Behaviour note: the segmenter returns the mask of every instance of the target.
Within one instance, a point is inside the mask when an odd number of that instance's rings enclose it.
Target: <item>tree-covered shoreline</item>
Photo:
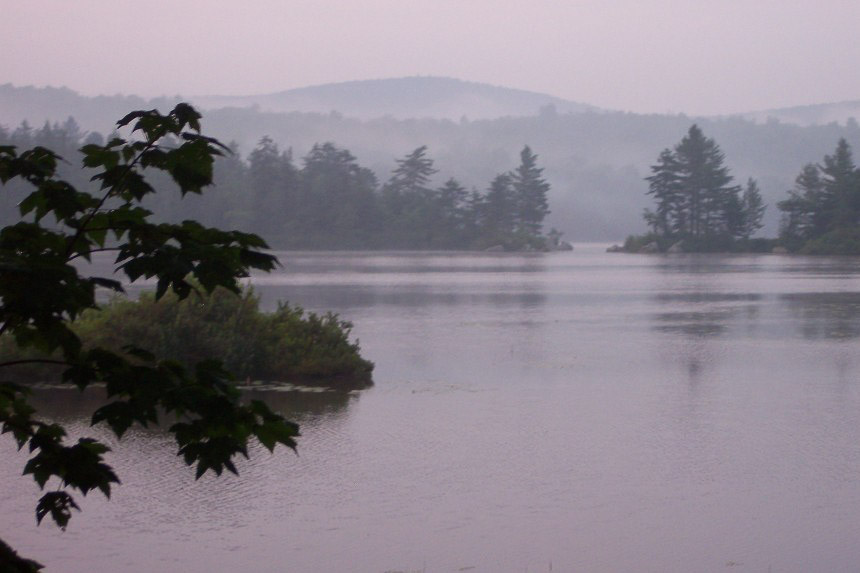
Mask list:
[[[214,167],[217,184],[204,201],[192,196],[181,201],[166,193],[147,198],[145,204],[158,220],[177,221],[192,218],[210,226],[251,230],[266,237],[272,247],[282,249],[337,250],[472,250],[541,251],[559,247],[559,232],[543,235],[543,221],[550,211],[547,196],[550,190],[536,155],[527,144],[520,153],[520,164],[492,179],[484,189],[467,188],[451,176],[441,182],[433,180],[438,170],[425,145],[396,160],[389,178],[382,183],[375,172],[359,164],[353,153],[331,142],[319,143],[297,162],[290,149],[283,150],[270,137],[264,137],[245,159],[235,152],[217,158]],[[46,123],[37,130],[25,122],[12,131],[0,128],[0,142],[23,148],[39,145],[55,149],[73,164],[80,144],[105,142],[101,133],[84,133],[71,117],[63,125]],[[14,204],[25,196],[25,190],[11,185],[0,215],[14,212]],[[66,165],[62,174],[84,189],[89,183]],[[170,181],[156,181],[160,185],[169,185]]]
[[[825,156],[820,164],[806,164],[796,178],[794,188],[788,192],[789,197],[777,204],[783,214],[783,221],[779,238],[787,249],[807,254],[860,255],[860,171],[854,163],[851,148],[845,139],[840,139],[833,154]]]
[[[698,125],[693,125],[686,136],[672,149],[665,149],[651,168],[651,175],[645,178],[649,185],[647,193],[653,197],[655,209],[646,209],[643,216],[650,229],[646,235],[629,235],[623,246],[614,246],[609,250],[640,253],[681,252],[760,252],[842,255],[860,255],[860,171],[854,163],[850,146],[845,139],[840,139],[833,154],[825,156],[821,164],[810,163],[803,167],[786,199],[776,203],[782,215],[779,235],[777,239],[752,238],[760,228],[765,208],[756,180],[750,178],[744,188],[733,184],[733,178],[724,163],[725,157],[714,140],[705,137]]]

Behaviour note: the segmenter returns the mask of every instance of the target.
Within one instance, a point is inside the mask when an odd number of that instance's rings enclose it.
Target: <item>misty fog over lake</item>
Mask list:
[[[605,245],[578,245],[573,253],[533,254],[395,253],[280,253],[283,270],[251,280],[269,309],[281,298],[317,311],[334,310],[353,322],[365,356],[376,363],[375,387],[361,392],[255,392],[302,426],[299,455],[256,447],[235,477],[193,479],[162,431],[135,429],[119,444],[101,428],[89,429],[87,415],[99,397],[70,391],[41,391],[35,397],[44,414],[77,432],[102,438],[115,448],[108,458],[123,481],[109,502],[91,494],[66,533],[32,523],[37,487],[19,474],[27,456],[3,440],[0,479],[6,540],[24,555],[35,555],[53,571],[465,571],[854,571],[860,559],[860,392],[858,388],[860,328],[860,260],[855,258],[758,255],[646,255],[604,254]]]
[[[275,0],[225,2],[30,0],[3,5],[0,31],[0,431],[0,573],[13,567],[54,573],[258,573],[859,572],[860,559],[860,2],[846,0],[726,2],[647,0],[366,2]],[[180,424],[162,414],[185,411]]]

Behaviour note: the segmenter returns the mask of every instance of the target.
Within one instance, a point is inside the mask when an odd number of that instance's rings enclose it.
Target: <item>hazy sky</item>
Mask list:
[[[229,3],[217,0],[0,0],[0,84],[67,86],[85,94],[196,95],[246,95],[339,81],[423,75],[444,76],[536,91],[607,108],[644,112],[728,113],[786,106],[860,99],[860,1],[856,0],[531,0],[243,0]]]

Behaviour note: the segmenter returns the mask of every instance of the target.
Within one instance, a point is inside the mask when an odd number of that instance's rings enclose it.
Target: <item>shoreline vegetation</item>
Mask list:
[[[181,201],[169,193],[149,194],[140,204],[151,212],[154,220],[171,222],[191,219],[219,228],[252,230],[275,249],[442,250],[461,250],[520,252],[569,250],[569,244],[560,240],[562,233],[554,230],[544,234],[543,221],[550,211],[547,197],[550,189],[535,152],[525,144],[518,155],[519,165],[496,175],[481,188],[467,186],[451,176],[439,182],[439,171],[425,144],[395,160],[388,180],[381,181],[373,170],[360,164],[350,151],[331,142],[316,143],[305,156],[295,159],[291,148],[284,150],[266,135],[244,159],[235,144],[214,159],[211,169],[217,185],[207,192],[205,201],[191,196]],[[33,129],[26,121],[13,131],[0,126],[0,144],[22,148],[41,146],[53,149],[73,165],[82,156],[79,145],[102,145],[107,138],[98,132],[84,132],[71,116],[64,124],[46,122],[41,129]],[[10,181],[0,198],[0,226],[17,222],[17,205],[31,193],[25,182]],[[61,165],[61,175],[82,190],[94,187],[85,171]],[[156,187],[171,187],[171,182],[158,174],[151,174]]]
[[[774,239],[752,237],[761,227],[765,208],[756,181],[750,177],[745,187],[733,184],[733,178],[724,163],[725,157],[714,140],[709,138],[694,124],[683,139],[672,149],[663,149],[646,180],[649,184],[648,193],[654,198],[655,208],[645,210],[643,217],[651,230],[644,235],[629,235],[623,245],[612,245],[607,252],[648,253],[759,253],[825,255],[860,255],[860,171],[853,161],[851,149],[845,139],[840,139],[833,154],[825,156],[820,164],[811,163],[804,166],[788,193],[788,198],[776,204],[782,214],[779,237]]]
[[[271,314],[259,310],[259,297],[247,286],[239,296],[220,287],[209,294],[193,294],[182,300],[170,292],[157,302],[153,293],[143,293],[137,301],[117,296],[97,310],[88,311],[70,325],[85,348],[100,347],[122,354],[125,346],[132,345],[145,348],[163,360],[178,363],[188,368],[203,360],[218,357],[233,375],[237,386],[255,388],[287,385],[342,390],[355,390],[371,387],[374,364],[360,356],[359,342],[350,340],[352,324],[329,312],[324,314],[307,313],[300,307],[282,303]],[[9,379],[26,384],[60,379],[65,367],[48,363],[29,363],[5,368],[4,373]],[[32,350],[21,350],[9,335],[0,336],[0,362],[53,358]]]
[[[779,239],[758,238],[741,241],[725,241],[718,238],[695,241],[687,239],[669,239],[650,233],[640,235],[629,235],[622,244],[613,244],[605,250],[611,253],[660,254],[702,253],[722,254],[726,253],[789,254],[788,250],[783,247]]]

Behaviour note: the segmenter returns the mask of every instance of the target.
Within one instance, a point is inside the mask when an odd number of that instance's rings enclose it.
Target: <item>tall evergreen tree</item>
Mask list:
[[[645,210],[645,219],[657,235],[670,238],[701,240],[719,245],[745,234],[744,220],[745,206],[738,186],[732,185],[733,178],[724,163],[724,155],[714,140],[706,137],[698,126],[694,124],[689,128],[688,132],[672,150],[666,149],[661,152],[655,165],[651,167],[652,174],[645,180],[649,182],[648,194],[653,195],[656,202],[656,211]],[[754,194],[749,197],[751,201],[755,198]],[[698,248],[709,248],[703,244]]]
[[[434,238],[434,247],[445,248],[463,246],[467,239],[465,235],[468,221],[468,192],[455,178],[450,178],[437,190],[434,213],[438,220],[435,225],[436,231]]]
[[[815,253],[857,254],[860,250],[860,172],[853,161],[851,148],[844,139],[840,139],[833,154],[825,156],[822,163],[806,165],[796,179],[794,188],[788,192],[788,198],[778,203],[778,207],[783,213],[780,235],[790,249],[802,249],[806,252]]]
[[[540,235],[544,218],[550,213],[547,197],[550,186],[542,176],[543,169],[537,166],[537,157],[527,144],[520,153],[521,164],[510,174],[510,180],[516,206],[516,224],[520,232],[527,236],[536,237]]]
[[[517,222],[516,215],[517,197],[513,188],[512,177],[510,172],[498,175],[493,179],[481,205],[481,214],[480,219],[481,233],[487,242],[494,244],[504,244],[514,232]]]
[[[433,166],[433,160],[427,156],[427,145],[419,147],[403,158],[396,160],[397,166],[393,171],[391,177],[382,189],[382,208],[385,214],[387,234],[386,243],[398,248],[426,248],[432,240],[433,230],[428,220],[434,218],[430,214],[433,208],[435,192],[428,186],[433,176],[437,171]]]
[[[297,208],[296,191],[296,170],[290,152],[281,152],[275,142],[269,136],[264,136],[248,157],[250,182],[249,187],[253,200],[251,223],[254,231],[279,240],[283,234],[283,220]]]
[[[669,149],[664,149],[660,154],[656,164],[651,166],[652,175],[645,178],[649,183],[648,194],[652,195],[656,203],[656,210],[646,215],[649,225],[656,234],[666,237],[685,232],[686,222],[683,200],[684,195],[681,191],[681,176],[675,154]]]
[[[783,212],[783,216],[780,228],[780,236],[784,239],[794,242],[802,242],[827,231],[827,210],[824,198],[824,188],[820,175],[819,166],[810,163],[804,166],[801,172],[795,180],[795,187],[788,192],[789,198],[778,203],[778,208]]]
[[[759,188],[755,179],[749,178],[741,200],[741,211],[742,215],[740,232],[739,234],[741,238],[748,239],[758,231],[763,225],[762,221],[766,208],[763,202]]]
[[[850,147],[844,138],[838,141],[837,147],[833,154],[824,157],[823,165],[819,167],[822,173],[823,197],[825,204],[824,209],[828,212],[827,223],[830,230],[840,227],[852,226],[858,222],[858,211],[860,211],[860,197],[858,197],[858,178]]]
[[[724,155],[714,140],[706,137],[698,126],[693,124],[687,134],[675,148],[675,152],[681,184],[681,192],[687,198],[689,223],[688,232],[691,237],[698,238],[727,232],[729,208],[737,198],[738,187],[730,185],[733,179],[724,163]]]
[[[400,195],[404,195],[426,193],[429,189],[428,185],[433,175],[438,171],[433,167],[434,163],[432,159],[426,156],[428,146],[422,145],[401,159],[396,160],[397,165],[385,187],[388,192]]]
[[[372,236],[379,233],[379,220],[376,197],[377,181],[375,175],[369,170],[360,166],[350,152],[331,143],[315,144],[304,160],[300,174],[300,204],[293,222],[294,235],[291,239],[292,245],[301,246],[301,241],[320,247],[334,248],[339,246],[362,247],[374,246]]]

